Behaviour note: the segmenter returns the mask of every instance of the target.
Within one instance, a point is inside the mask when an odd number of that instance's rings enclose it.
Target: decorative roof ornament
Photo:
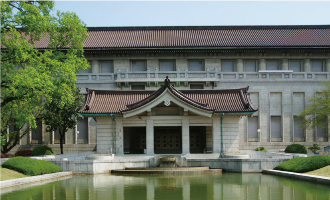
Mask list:
[[[169,106],[171,103],[169,99],[165,99],[164,101],[164,105],[167,106]]]
[[[170,84],[170,78],[169,80],[168,76],[167,75],[165,81],[164,81],[166,86],[169,86]]]

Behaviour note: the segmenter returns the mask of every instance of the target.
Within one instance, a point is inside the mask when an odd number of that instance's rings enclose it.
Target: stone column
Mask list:
[[[304,62],[304,71],[307,72],[311,72],[311,68],[310,59],[305,59]]]
[[[91,66],[92,70],[92,73],[100,73],[99,61],[97,60],[92,60]]]
[[[154,131],[153,120],[147,120],[146,123],[146,142],[147,154],[154,154]]]
[[[116,120],[115,123],[116,123],[115,138],[116,139],[115,144],[115,149],[116,147],[115,153],[118,154],[123,154],[124,144],[123,129],[123,125],[122,120]]]
[[[330,59],[326,59],[326,72],[330,72]]]
[[[238,60],[237,58],[237,72],[243,72],[244,71],[243,64],[243,59],[239,58]]]
[[[183,119],[182,122],[182,153],[185,154],[190,152],[190,150],[189,145],[190,147],[189,140],[189,119]]]
[[[220,119],[217,117],[213,119],[212,133],[213,145],[213,153],[220,153],[221,146],[220,142],[221,144],[221,137],[220,139],[221,131],[221,119]]]
[[[288,59],[282,59],[282,69],[280,70],[289,70],[289,66]]]
[[[264,58],[260,58],[262,59],[259,59],[259,70],[266,70],[266,62]]]

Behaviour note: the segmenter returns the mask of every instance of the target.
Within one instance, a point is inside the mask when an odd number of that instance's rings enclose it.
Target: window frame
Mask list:
[[[325,72],[325,64],[324,60],[320,59],[321,60],[316,59],[312,59],[314,60],[311,60],[310,64],[311,72],[316,73],[321,73],[319,72],[314,72],[313,69],[313,62],[316,61],[320,61],[322,64],[322,71],[320,72]]]
[[[289,60],[288,63],[288,69],[291,70],[290,67],[290,63],[291,61],[296,62],[300,62],[300,71],[298,72],[304,72],[303,65],[303,61],[301,60]]]
[[[132,84],[130,85],[130,90],[136,90],[136,89],[133,89],[132,86],[141,86],[141,85],[144,86],[144,90],[146,90],[146,85],[145,84]],[[138,91],[138,90],[137,90]],[[140,91],[141,91],[141,90]]]
[[[138,60],[130,60],[130,66],[131,72],[146,72],[148,70],[147,61],[148,60],[140,59],[142,60],[136,59]],[[133,71],[133,62],[144,62],[145,64],[145,70],[143,71]]]
[[[190,87],[194,85],[200,85],[204,87],[202,89],[198,89],[198,90],[201,90],[205,89],[205,84],[199,83],[190,83],[189,85],[189,89],[192,90],[197,90],[197,89],[193,89]]]
[[[191,72],[201,72],[205,71],[205,60],[203,59],[192,59],[187,61],[188,63],[187,62],[188,66],[188,71]],[[194,62],[195,61],[201,61],[202,63],[202,70],[200,71],[191,71],[189,70],[190,62]]]
[[[272,59],[268,59],[270,60],[266,60],[266,70],[271,71],[283,70],[281,68],[281,61],[280,60]],[[270,61],[276,61],[278,65],[277,64],[278,68],[277,70],[270,69],[267,69],[268,63],[268,62],[272,62]]]

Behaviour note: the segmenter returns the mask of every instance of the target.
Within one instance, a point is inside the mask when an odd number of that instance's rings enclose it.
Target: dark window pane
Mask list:
[[[175,71],[174,62],[175,61],[161,61],[160,64],[160,71]]]
[[[204,71],[203,64],[203,62],[201,61],[189,61],[189,63],[188,70],[191,71]]]
[[[232,61],[222,61],[222,66],[221,64],[222,72],[234,72],[234,62]]]
[[[292,70],[294,71],[292,72],[301,72],[301,62],[299,61],[290,61],[289,65],[289,69]]]
[[[271,137],[274,138],[281,138],[281,117],[279,116],[271,116]]]
[[[256,61],[245,61],[244,65],[245,63],[245,72],[256,72]]]
[[[146,66],[146,62],[144,61],[132,61],[132,71],[147,71]]]
[[[101,73],[113,73],[114,71],[113,67],[113,63],[111,62],[101,62]]]
[[[131,85],[131,90],[145,90],[145,85]]]
[[[321,61],[312,61],[312,72],[323,72],[323,62]]]
[[[278,61],[267,61],[267,70],[279,70]]]
[[[190,84],[190,89],[203,89],[203,85],[198,85],[192,84],[191,86]]]
[[[258,131],[257,133],[258,127],[258,117],[248,117],[248,138],[258,138]]]
[[[304,129],[298,125],[300,124],[298,123],[301,123],[303,119],[301,118],[296,118],[295,116],[294,121],[294,137],[300,138],[304,138]]]

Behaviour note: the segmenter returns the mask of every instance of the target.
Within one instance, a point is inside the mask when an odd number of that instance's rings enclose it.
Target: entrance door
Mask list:
[[[181,132],[181,127],[155,127],[155,153],[161,154],[165,154],[167,153],[171,154],[176,153],[180,153],[182,152],[181,143],[181,137],[182,139]]]

